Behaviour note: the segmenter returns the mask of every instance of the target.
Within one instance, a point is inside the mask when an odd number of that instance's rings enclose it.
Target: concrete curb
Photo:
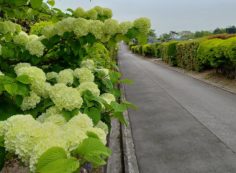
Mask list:
[[[131,126],[130,127],[130,122],[128,114],[128,111],[126,111],[125,113],[124,111],[124,116],[127,122],[127,126],[123,125],[121,125],[122,144],[123,148],[124,166],[124,172],[127,173],[139,173],[139,169],[137,160],[135,152],[135,148],[133,140]],[[121,84],[120,88],[122,93],[122,100],[125,100],[125,89],[124,85]]]

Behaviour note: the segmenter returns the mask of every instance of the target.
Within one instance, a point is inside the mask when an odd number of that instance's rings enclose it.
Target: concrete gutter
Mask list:
[[[135,152],[135,148],[133,140],[131,127],[129,118],[128,113],[128,111],[126,111],[125,113],[124,111],[124,116],[127,122],[127,126],[123,125],[121,127],[121,131],[123,148],[124,166],[124,173],[139,173],[139,169],[137,160]],[[125,89],[123,85],[121,85],[122,99],[123,100],[125,100]]]

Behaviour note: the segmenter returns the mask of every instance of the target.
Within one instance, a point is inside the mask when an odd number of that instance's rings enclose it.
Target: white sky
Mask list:
[[[120,21],[132,20],[141,17],[147,17],[151,19],[152,23],[152,28],[155,29],[158,35],[162,33],[172,31],[172,30],[177,31],[189,30],[193,31],[200,30],[212,30],[218,27],[225,27],[233,25],[236,25],[236,0],[90,0],[70,0],[56,0],[56,7],[63,9],[71,8],[74,9],[80,6],[86,9],[88,9],[97,5],[109,8],[113,10],[113,14],[114,18]]]

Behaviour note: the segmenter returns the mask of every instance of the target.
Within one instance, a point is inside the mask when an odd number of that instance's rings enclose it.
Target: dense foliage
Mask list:
[[[98,7],[86,11],[81,8],[75,10],[69,9],[65,12],[52,7],[55,1],[50,0],[46,3],[41,0],[16,0],[12,1],[0,0],[0,115],[1,165],[3,165],[4,157],[10,159],[16,155],[25,165],[30,167],[30,172],[45,173],[73,173],[88,163],[96,167],[106,164],[105,159],[112,153],[106,146],[106,137],[109,131],[111,119],[116,118],[123,123],[126,123],[122,113],[132,104],[125,102],[119,103],[120,94],[118,85],[121,81],[117,68],[115,59],[117,44],[120,40],[135,40],[141,44],[145,42],[150,29],[150,21],[145,18],[138,19],[133,22],[126,22],[120,23],[112,18],[112,11],[106,8]]]
[[[147,51],[150,52],[149,56],[157,57],[170,64],[174,66],[177,66],[185,69],[190,70],[200,71],[208,69],[214,69],[230,78],[236,78],[236,39],[235,35],[220,34],[222,35],[216,35],[203,38],[185,41],[175,41],[167,42],[160,44],[135,45],[130,46],[133,52],[145,55],[144,51],[148,49],[153,49]],[[159,52],[158,56],[155,52]]]

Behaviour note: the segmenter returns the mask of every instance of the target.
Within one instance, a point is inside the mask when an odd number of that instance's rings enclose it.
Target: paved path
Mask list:
[[[141,173],[236,173],[236,95],[232,94],[199,81],[185,75],[143,59],[129,52],[125,46],[122,44],[119,53],[119,58],[121,70],[125,78],[133,80],[135,84],[125,87],[127,99],[135,104],[139,107],[138,111],[129,110],[129,114],[131,121],[131,125],[139,168]]]

